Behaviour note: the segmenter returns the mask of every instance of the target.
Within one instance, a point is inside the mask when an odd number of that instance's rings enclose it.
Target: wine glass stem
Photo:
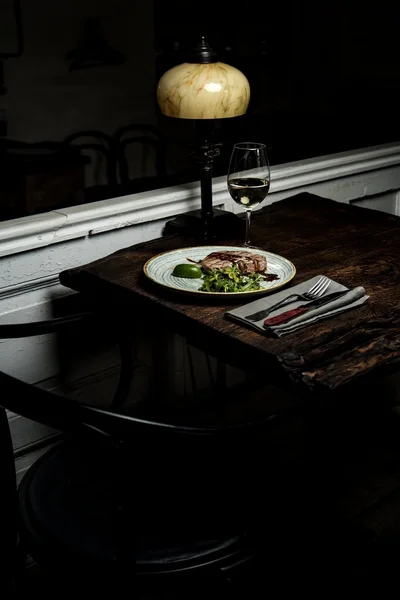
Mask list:
[[[250,234],[251,216],[251,212],[252,211],[248,210],[246,212],[246,222],[245,241],[245,246],[249,246],[250,244]]]

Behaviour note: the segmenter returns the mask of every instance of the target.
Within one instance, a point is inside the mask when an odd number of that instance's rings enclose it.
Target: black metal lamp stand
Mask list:
[[[198,120],[196,124],[197,134],[197,148],[192,152],[191,156],[199,166],[200,176],[201,204],[200,210],[191,211],[177,217],[167,223],[166,230],[179,230],[204,242],[208,242],[232,236],[232,234],[242,234],[244,226],[244,221],[232,213],[219,209],[213,208],[212,182],[214,165],[215,161],[220,155],[222,143],[214,142],[214,130],[215,122],[211,120]]]

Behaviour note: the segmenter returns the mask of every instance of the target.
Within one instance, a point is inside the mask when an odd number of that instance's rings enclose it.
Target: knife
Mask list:
[[[331,302],[347,294],[351,290],[343,290],[343,291],[332,293],[317,299],[313,301],[302,304],[296,308],[286,311],[274,317],[268,318],[264,321],[264,327],[266,327],[283,324],[289,321],[298,316],[318,307]]]

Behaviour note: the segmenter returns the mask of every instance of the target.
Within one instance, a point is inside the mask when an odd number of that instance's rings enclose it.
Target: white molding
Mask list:
[[[110,231],[163,219],[200,207],[200,192],[199,181],[184,185],[110,199],[99,202],[77,206],[30,217],[12,220],[0,223],[0,257],[32,250],[70,240],[94,236]],[[285,191],[299,191],[322,182],[331,181],[363,173],[371,173],[396,166],[400,167],[400,143],[392,143],[379,146],[298,161],[272,167],[271,172],[271,190],[267,200],[270,203],[280,199],[280,194]],[[226,177],[220,177],[213,180],[213,201],[215,206],[223,206],[228,210],[237,210],[227,191]]]
[[[13,297],[37,291],[37,290],[46,289],[59,285],[59,278],[58,274],[57,274],[37,279],[14,284],[0,289],[0,301]]]
[[[55,235],[59,228],[65,223],[66,219],[64,215],[52,211],[38,215],[34,215],[6,221],[0,223],[0,256],[5,256],[35,248],[46,246],[52,243]]]
[[[302,160],[271,167],[271,185],[270,194],[290,189],[313,185],[321,182],[345,177],[356,174],[379,170],[396,165],[400,165],[400,143],[392,143],[373,147]],[[226,190],[226,177],[214,179],[213,193]]]
[[[400,192],[397,192],[396,196],[395,205],[395,215],[400,216]]]

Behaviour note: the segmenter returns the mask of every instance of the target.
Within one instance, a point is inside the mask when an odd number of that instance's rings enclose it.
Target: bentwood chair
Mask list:
[[[61,432],[63,440],[50,448],[26,473],[18,489],[18,532],[21,546],[40,565],[44,566],[56,583],[71,591],[86,585],[88,590],[154,590],[171,590],[192,594],[201,587],[214,590],[234,582],[244,581],[260,572],[259,564],[265,549],[264,530],[273,519],[273,509],[268,509],[271,490],[266,495],[264,474],[267,467],[264,433],[275,428],[279,417],[208,426],[189,425],[136,417],[79,403],[67,397],[43,390],[0,371],[0,418],[3,467],[1,473],[5,483],[9,531],[1,542],[11,547],[15,536],[13,499],[15,494],[11,440],[4,411],[8,410]],[[0,337],[19,337],[48,333],[77,320],[92,317],[76,315],[71,317],[26,325],[5,325],[0,328]]]
[[[118,129],[113,136],[113,140],[116,150],[118,175],[121,195],[142,192],[174,184],[167,181],[166,172],[166,160],[164,140],[157,128],[151,125],[141,124],[131,124]]]
[[[117,156],[113,138],[102,131],[92,130],[83,130],[72,133],[64,139],[64,143],[72,149],[78,150],[82,157],[86,158],[88,163],[86,170],[85,202],[92,202],[111,198],[118,195],[117,172]]]

